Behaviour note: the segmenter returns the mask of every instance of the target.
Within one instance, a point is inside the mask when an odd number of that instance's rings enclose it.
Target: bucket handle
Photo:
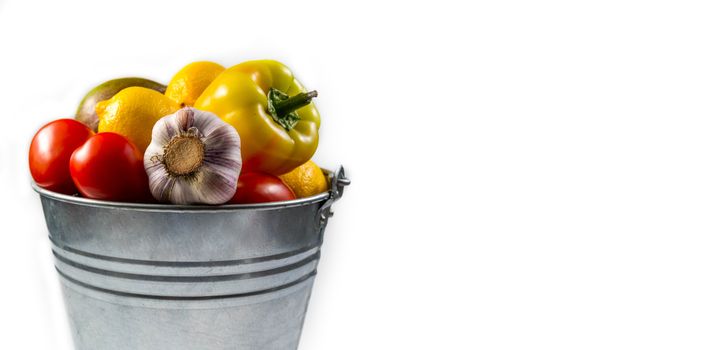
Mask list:
[[[343,196],[344,187],[350,185],[351,181],[346,177],[344,167],[340,165],[337,171],[329,175],[330,179],[331,188],[329,191],[329,197],[322,205],[317,212],[317,219],[316,221],[320,229],[324,230],[329,218],[333,216],[333,211],[331,211],[331,206]]]

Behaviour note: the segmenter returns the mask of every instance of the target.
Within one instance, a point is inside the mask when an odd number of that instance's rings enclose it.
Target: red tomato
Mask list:
[[[72,178],[80,193],[85,197],[103,200],[139,202],[151,200],[148,184],[148,178],[143,165],[143,156],[136,146],[120,134],[108,133],[98,133],[87,141],[72,154],[70,162],[70,169]]]
[[[81,145],[94,134],[87,126],[73,119],[59,119],[45,125],[36,133],[31,143],[29,153],[29,165],[31,174],[37,185],[52,191],[68,194],[73,194],[77,192],[70,175],[69,164],[72,152]]]
[[[258,203],[291,200],[296,199],[294,192],[278,177],[265,173],[253,172],[240,174],[238,181],[236,193],[229,203],[236,204]]]

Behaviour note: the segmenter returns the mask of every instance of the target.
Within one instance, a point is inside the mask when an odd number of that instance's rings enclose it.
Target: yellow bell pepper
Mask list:
[[[318,143],[318,131],[320,124],[320,115],[311,100],[317,95],[315,91],[308,92],[285,65],[276,61],[269,60],[246,61],[224,71],[203,91],[194,104],[195,108],[214,113],[237,130],[241,139],[243,166],[245,172],[258,171],[279,175],[290,171],[309,160],[316,150]]]

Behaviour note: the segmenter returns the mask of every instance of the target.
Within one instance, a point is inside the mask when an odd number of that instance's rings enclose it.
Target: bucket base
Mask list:
[[[280,290],[247,296],[197,299],[163,298],[146,298],[137,296],[108,293],[79,285],[62,277],[62,288],[75,344],[77,350],[228,350],[297,350],[298,343],[314,279],[313,276],[297,284]]]

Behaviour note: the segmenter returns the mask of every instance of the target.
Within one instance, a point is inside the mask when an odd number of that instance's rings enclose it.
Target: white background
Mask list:
[[[84,93],[95,84],[113,77],[137,75],[165,82],[187,62],[208,58],[229,65],[251,58],[275,58],[287,63],[307,86],[319,90],[318,106],[323,118],[317,163],[328,168],[344,163],[352,181],[330,225],[300,350],[429,349],[708,349],[712,347],[712,98],[712,10],[705,1],[587,1],[407,2],[361,1],[351,3],[302,1],[180,2],[119,1],[103,3],[0,1],[0,217],[0,349],[70,349],[70,342],[38,197],[30,190],[25,151],[36,128],[55,118],[71,116]]]

